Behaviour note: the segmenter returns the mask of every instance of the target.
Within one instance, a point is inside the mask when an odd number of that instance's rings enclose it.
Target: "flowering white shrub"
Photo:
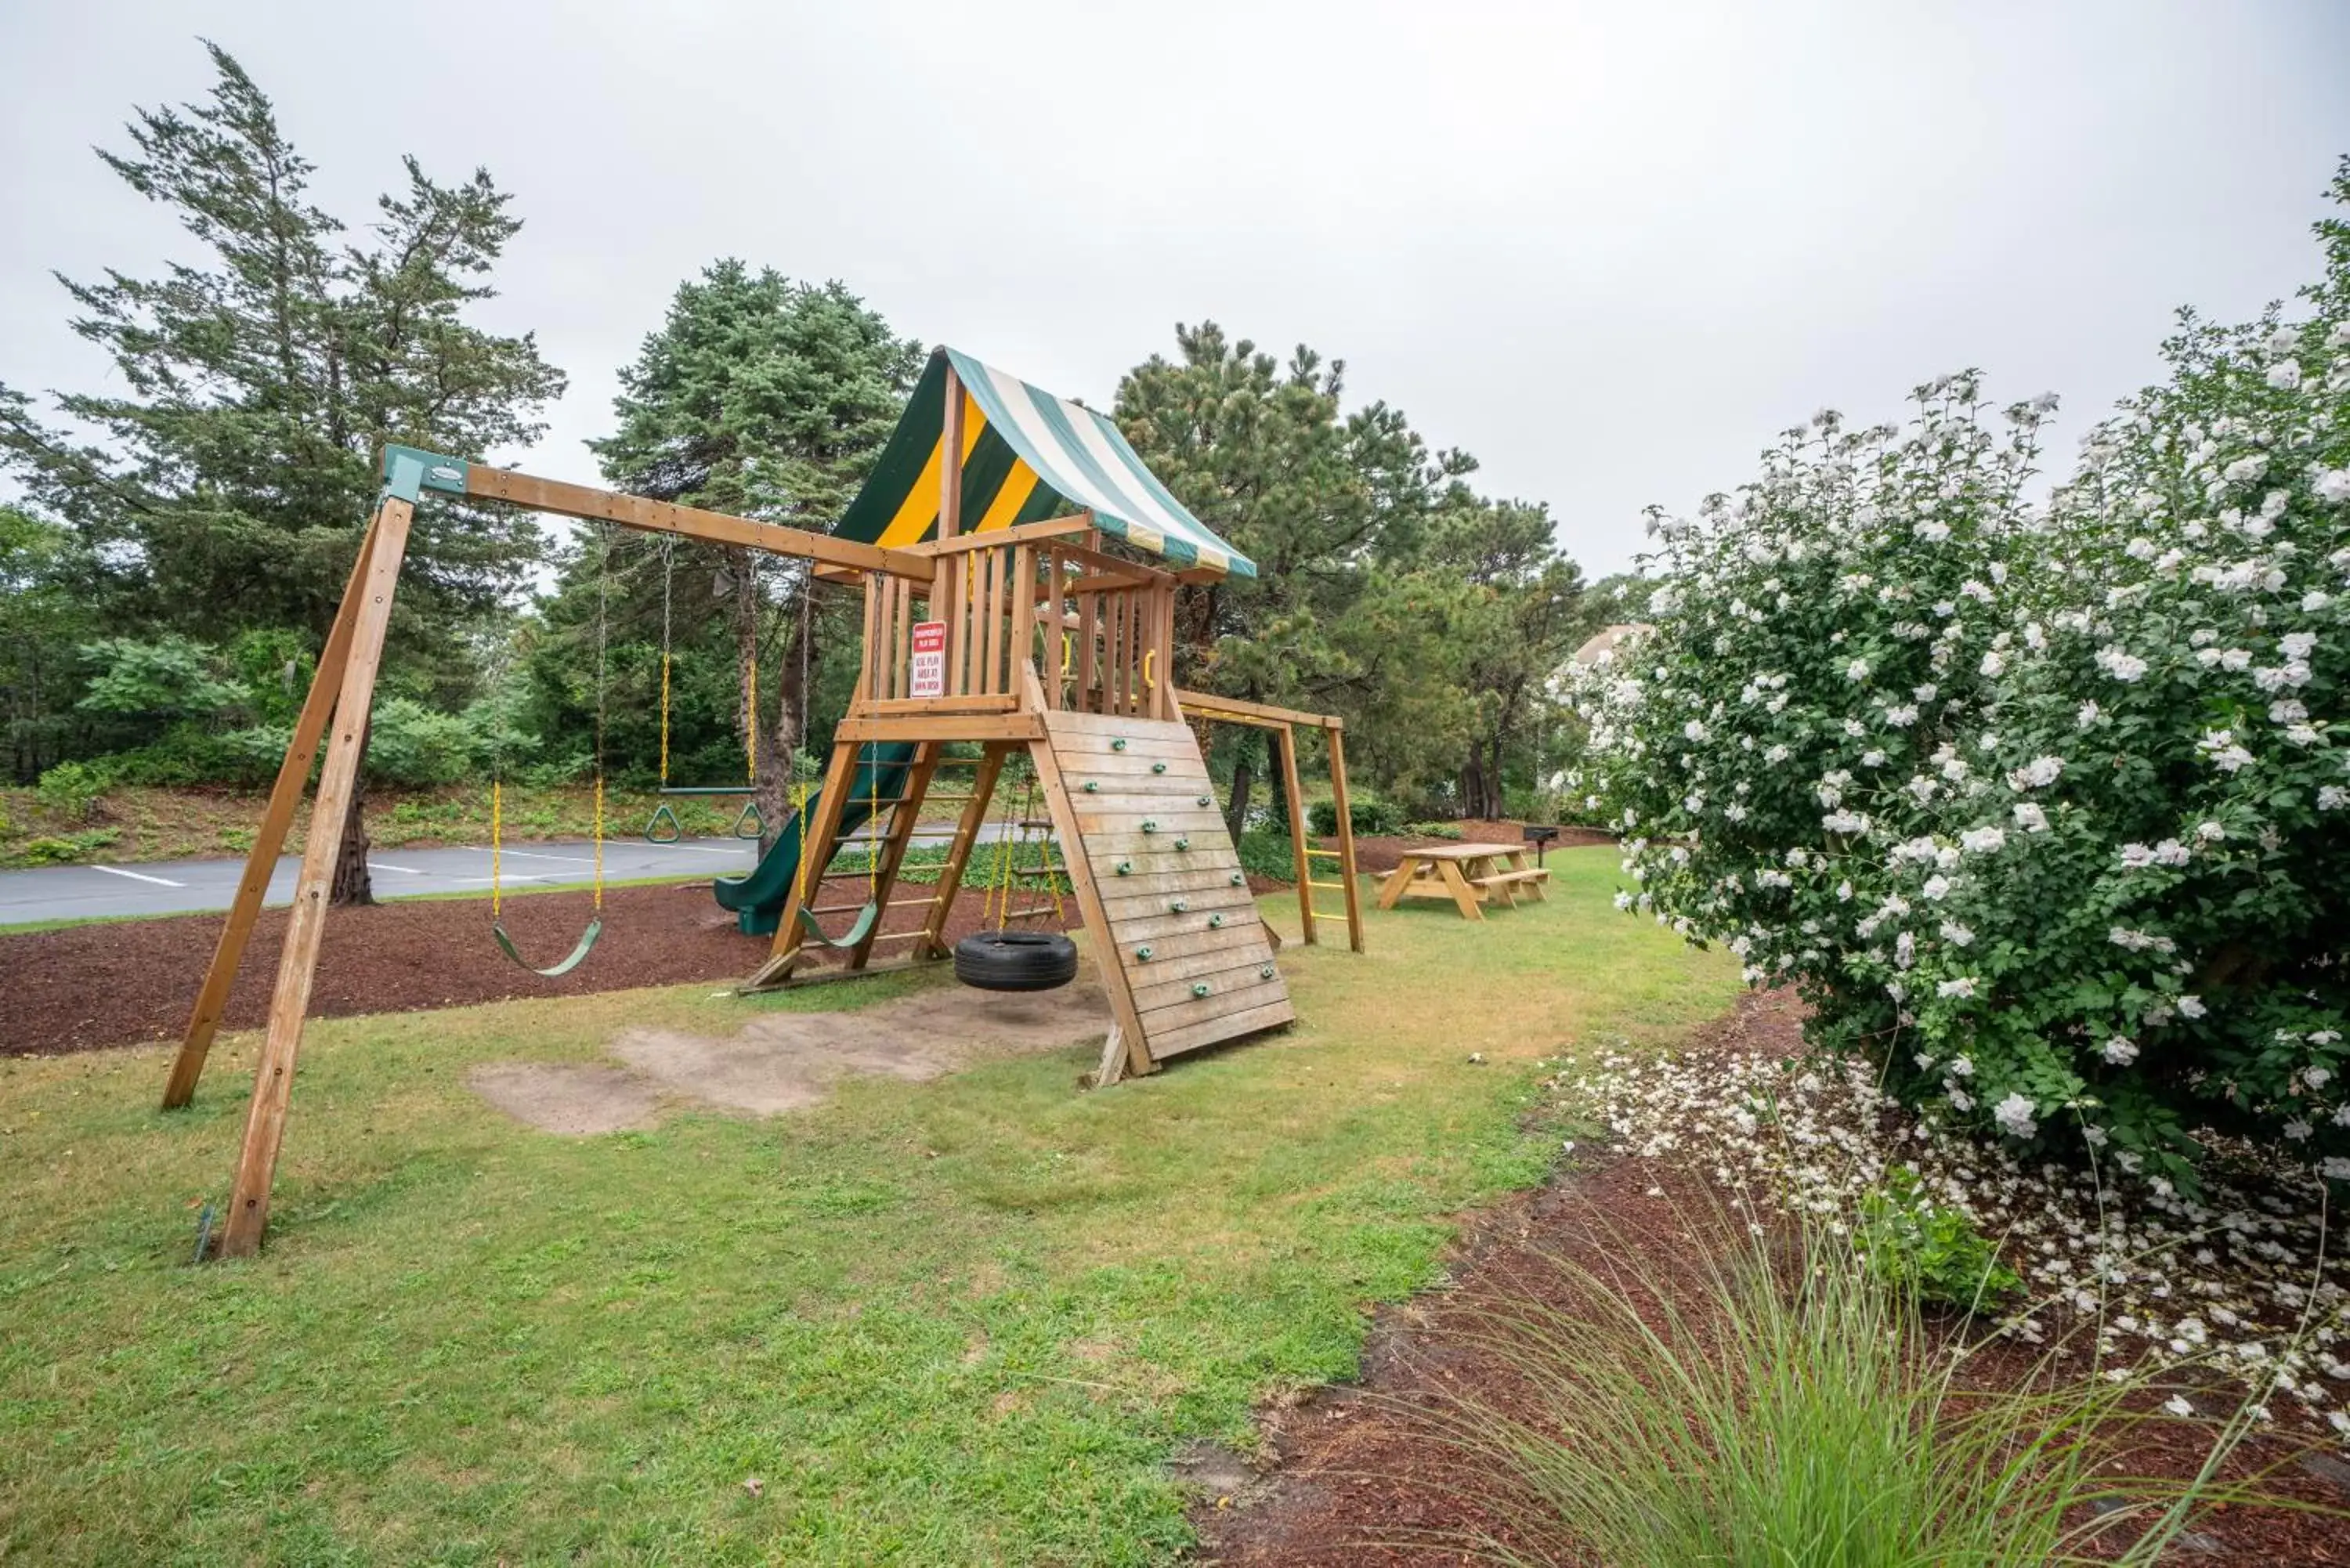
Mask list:
[[[1750,981],[1800,986],[1823,1043],[1873,1054],[1895,1092],[2025,1147],[2107,1146],[2124,1171],[2191,1187],[2199,1127],[2280,1140],[2332,1179],[2349,1179],[2350,713],[2350,223],[2321,223],[2326,276],[2303,294],[2307,316],[2221,328],[2188,315],[2165,349],[2171,379],[2126,402],[2088,438],[2076,473],[2042,505],[2028,499],[2050,397],[1991,411],[1971,371],[1920,388],[1908,425],[1853,431],[1825,411],[1767,454],[1762,477],[1685,521],[1651,515],[1660,544],[1652,628],[1586,679],[1578,700],[1591,730],[1584,788],[1621,822],[1633,891],[1618,900],[1741,955]],[[2350,159],[2334,190],[2350,205]]]

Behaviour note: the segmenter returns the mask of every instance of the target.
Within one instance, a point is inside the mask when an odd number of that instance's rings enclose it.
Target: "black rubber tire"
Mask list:
[[[1076,972],[1076,949],[1070,938],[1058,933],[1006,929],[977,933],[956,943],[953,966],[959,981],[979,989],[1002,992],[1029,992],[1053,989],[1070,983]]]

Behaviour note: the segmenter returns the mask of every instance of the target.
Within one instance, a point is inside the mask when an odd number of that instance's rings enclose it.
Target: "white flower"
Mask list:
[[[1763,752],[1764,762],[1773,765],[1784,763],[1792,754],[1790,748],[1783,744],[1773,744]]]
[[[2298,390],[2302,381],[2302,369],[2296,360],[2286,358],[2272,364],[2266,372],[2267,384],[2272,389],[2288,391]]]
[[[2350,790],[2339,785],[2325,785],[2319,788],[2316,803],[2320,810],[2339,810],[2350,805]]]
[[[1708,739],[1709,732],[1706,726],[1700,721],[1691,720],[1683,726],[1683,734],[1691,742],[1701,742]]]
[[[1993,1117],[2002,1129],[2010,1136],[2019,1138],[2031,1137],[2036,1131],[2033,1101],[2020,1093],[2012,1093],[1993,1106]]]
[[[2137,1059],[2139,1050],[2137,1044],[2124,1036],[2116,1036],[2106,1043],[2101,1053],[2106,1061],[2116,1065],[2126,1066]]]
[[[1866,832],[1870,821],[1866,815],[1848,811],[1838,810],[1822,817],[1822,827],[1827,832],[1844,834],[1858,834]]]
[[[1952,886],[1951,878],[1937,874],[1927,878],[1920,889],[1922,896],[1929,900],[1939,901],[1946,897]]]
[[[1916,722],[1918,711],[1914,705],[1904,704],[1887,708],[1885,716],[1887,722],[1897,727],[1906,727]]]
[[[2205,820],[2198,824],[2194,836],[2199,842],[2219,842],[2224,840],[2226,833],[2222,825],[2213,820]]]
[[[1971,999],[1976,994],[1977,981],[1975,978],[1966,977],[1939,981],[1937,987],[1937,996],[1950,999]],[[1953,1071],[1959,1070],[1954,1063]],[[1972,1072],[1970,1064],[1968,1071]]]
[[[1850,661],[1846,670],[1846,676],[1848,681],[1858,682],[1866,680],[1872,670],[1867,659],[1856,658]]]
[[[2094,661],[2113,678],[2123,682],[2135,682],[2143,677],[2148,667],[2147,660],[2131,654],[2117,645],[2108,645],[2098,651]]]
[[[2287,660],[2306,660],[2319,641],[2315,633],[2303,631],[2290,633],[2280,639],[2280,648]]]
[[[2320,1174],[2325,1179],[2331,1180],[2350,1181],[2350,1158],[2339,1157],[2330,1157],[2320,1162]],[[2340,1413],[2336,1412],[2334,1417],[2343,1429],[2350,1430],[2350,1422],[2345,1422]]]
[[[2124,867],[2129,868],[2144,867],[2153,863],[2153,851],[2147,846],[2141,843],[2130,843],[2120,846],[2119,856]]]
[[[2004,672],[2005,663],[2002,654],[1994,649],[1984,653],[1980,662],[1980,672],[1986,677],[1997,677]]]
[[[2172,1415],[2182,1418],[2192,1417],[2196,1413],[2194,1407],[2184,1397],[2179,1396],[2173,1396],[2164,1402],[2163,1408]]]
[[[1939,925],[1939,933],[1943,939],[1959,947],[1970,946],[1974,939],[1974,932],[1969,928],[1960,923],[1945,920]]]
[[[1981,854],[1995,853],[2003,848],[2005,831],[1996,826],[1987,826],[1964,831],[1960,836],[1960,845],[1966,852]],[[2019,813],[2024,808],[2019,807]]]
[[[2208,1008],[2199,996],[2190,993],[2181,995],[2177,1002],[2178,1009],[2181,1015],[2189,1019],[2199,1019],[2207,1015]]]
[[[2304,1141],[2311,1136],[2313,1129],[2312,1124],[2304,1120],[2293,1119],[2285,1122],[2282,1127],[2282,1137],[2294,1141]]]
[[[1970,1056],[1962,1054],[1953,1059],[1949,1071],[1955,1076],[1970,1078],[1974,1073],[1974,1066]],[[1967,982],[1970,986],[1971,981]]]
[[[2033,760],[2023,767],[2011,772],[2007,776],[2010,786],[2019,791],[2048,785],[2055,782],[2064,768],[2064,760],[2051,755],[2043,755]]]
[[[2230,484],[2255,483],[2266,473],[2269,462],[2267,455],[2257,453],[2230,462],[2222,472],[2222,479]]]
[[[2237,742],[2230,730],[2222,729],[2205,732],[2198,742],[2199,748],[2211,763],[2224,772],[2231,774],[2255,762],[2252,754]]]
[[[2086,730],[2095,723],[2101,715],[2101,709],[2094,700],[2081,703],[2076,712],[2076,728]]]
[[[2303,1076],[2307,1085],[2313,1089],[2319,1089],[2331,1080],[2333,1075],[2331,1070],[2321,1065],[2314,1065],[2304,1070]]]
[[[2314,488],[2321,499],[2330,502],[2350,501],[2350,469],[2337,469],[2322,473],[2315,482]]]
[[[2046,831],[2050,826],[2043,809],[2038,804],[2026,802],[2015,806],[2013,812],[2014,818],[2020,827],[2033,833]]]
[[[1970,1111],[1974,1104],[1972,1097],[1964,1091],[1953,1085],[1946,1085],[1946,1093],[1948,1100],[1956,1110],[1962,1112]]]

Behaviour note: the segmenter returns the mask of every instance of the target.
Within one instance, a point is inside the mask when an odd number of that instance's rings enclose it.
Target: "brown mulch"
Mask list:
[[[606,890],[603,933],[590,956],[567,977],[547,981],[515,965],[493,943],[488,900],[408,899],[328,912],[309,1011],[312,1017],[425,1010],[500,1000],[587,993],[673,983],[736,981],[756,969],[768,951],[768,939],[743,937],[702,880],[676,886],[616,888]],[[0,1053],[45,1056],[175,1037],[182,1033],[225,917],[209,913],[122,923],[98,924],[0,937]],[[570,951],[590,915],[590,898],[585,891],[528,894],[504,901],[504,925],[525,957],[549,965]],[[224,1022],[229,1029],[259,1027],[265,1019],[286,921],[285,909],[264,910],[245,951]],[[959,892],[944,933],[950,943],[980,929],[983,894],[967,887]],[[837,877],[827,882],[822,904],[861,902],[868,892],[863,877]],[[885,931],[920,923],[911,909],[891,911]],[[905,951],[906,943],[878,947],[874,961],[886,962]],[[1068,927],[1080,923],[1075,901],[1065,898]]]
[[[1582,1562],[1557,1538],[1534,1539],[1494,1503],[1488,1462],[1442,1438],[1436,1421],[1468,1408],[1531,1416],[1525,1379],[1480,1337],[1528,1304],[1572,1312],[1584,1287],[1559,1262],[1626,1281],[1634,1301],[1654,1282],[1684,1305],[1696,1299],[1708,1250],[1728,1246],[1719,1200],[1702,1180],[1653,1162],[1619,1158],[1472,1217],[1451,1264],[1449,1288],[1378,1312],[1357,1383],[1318,1389],[1261,1417],[1269,1459],[1255,1466],[1221,1452],[1192,1465],[1210,1484],[1193,1511],[1201,1563],[1226,1568],[1421,1568],[1493,1562],[1469,1544],[1487,1536],[1535,1562]],[[2350,1523],[2319,1514],[2235,1508],[2207,1516],[2163,1560],[2216,1564],[2350,1565]],[[2278,1442],[2247,1445],[2228,1470],[2235,1478],[2269,1468],[2268,1490],[2323,1508],[2350,1507],[2350,1466]],[[1695,1051],[1800,1053],[1800,1010],[1783,994],[1751,995],[1691,1046]],[[2127,1474],[2191,1477],[2208,1452],[2208,1438],[2195,1427],[2150,1424],[2130,1438]],[[2019,1386],[2032,1376],[2034,1356],[2019,1346],[1994,1345],[1970,1361],[1965,1386],[1983,1389]]]

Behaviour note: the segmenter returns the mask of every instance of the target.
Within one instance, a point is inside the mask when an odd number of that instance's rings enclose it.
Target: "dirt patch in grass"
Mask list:
[[[768,939],[741,936],[703,880],[683,885],[608,888],[602,937],[586,961],[561,980],[546,980],[507,960],[491,940],[488,900],[404,900],[328,913],[309,1012],[335,1016],[424,1010],[501,1000],[594,992],[689,981],[732,981],[751,973],[766,956]],[[225,918],[217,913],[0,936],[0,1054],[47,1055],[176,1037],[183,1028]],[[510,898],[504,906],[504,926],[525,955],[548,964],[568,952],[591,913],[588,893],[566,891]],[[228,1029],[257,1028],[265,1020],[286,922],[283,909],[263,911],[245,954],[224,1021]],[[950,942],[982,928],[982,893],[962,889],[945,928]],[[822,904],[862,901],[868,892],[864,877],[837,877],[826,883]],[[885,930],[920,925],[920,909],[892,910]],[[1068,900],[1068,924],[1077,924],[1076,901]]]
[[[1109,1002],[1089,972],[1070,985],[1048,992],[1003,994],[958,987],[932,989],[848,1012],[780,1012],[755,1018],[729,1038],[640,1028],[625,1031],[610,1047],[639,1087],[650,1087],[722,1107],[766,1116],[818,1104],[847,1076],[879,1076],[908,1082],[926,1081],[990,1055],[1050,1050],[1103,1036],[1110,1022]]]
[[[508,1063],[480,1065],[468,1075],[469,1085],[486,1101],[514,1118],[545,1131],[569,1136],[589,1136],[631,1130],[648,1130],[658,1125],[660,1092],[656,1085],[625,1068],[585,1064],[541,1063]]]
[[[1379,1312],[1357,1383],[1325,1387],[1263,1414],[1263,1452],[1247,1476],[1179,1458],[1176,1471],[1201,1487],[1192,1512],[1202,1563],[1224,1568],[1423,1568],[1496,1561],[1472,1545],[1486,1537],[1531,1562],[1578,1563],[1551,1533],[1537,1537],[1491,1502],[1496,1491],[1485,1460],[1444,1438],[1439,1421],[1463,1406],[1531,1415],[1525,1376],[1489,1341],[1495,1323],[1531,1303],[1571,1314],[1581,1287],[1560,1262],[1621,1282],[1637,1303],[1648,1281],[1661,1282],[1686,1307],[1702,1289],[1708,1250],[1735,1245],[1713,1221],[1720,1201],[1702,1181],[1661,1163],[1617,1158],[1474,1217],[1456,1249],[1448,1288]],[[2233,1507],[2200,1520],[2164,1560],[2245,1566],[2350,1564],[2350,1532],[2338,1516]],[[2233,1480],[2269,1470],[2265,1490],[2321,1509],[2350,1507],[2350,1465],[2283,1441],[2249,1443],[2227,1467]],[[1801,1053],[1801,1010],[1790,995],[1752,994],[1691,1044],[1691,1052]],[[2180,1478],[2195,1475],[2209,1450],[2209,1437],[2197,1427],[2153,1425],[2132,1434],[2121,1473]],[[2033,1376],[2033,1354],[2002,1343],[1971,1358],[1961,1388],[2015,1387]]]

